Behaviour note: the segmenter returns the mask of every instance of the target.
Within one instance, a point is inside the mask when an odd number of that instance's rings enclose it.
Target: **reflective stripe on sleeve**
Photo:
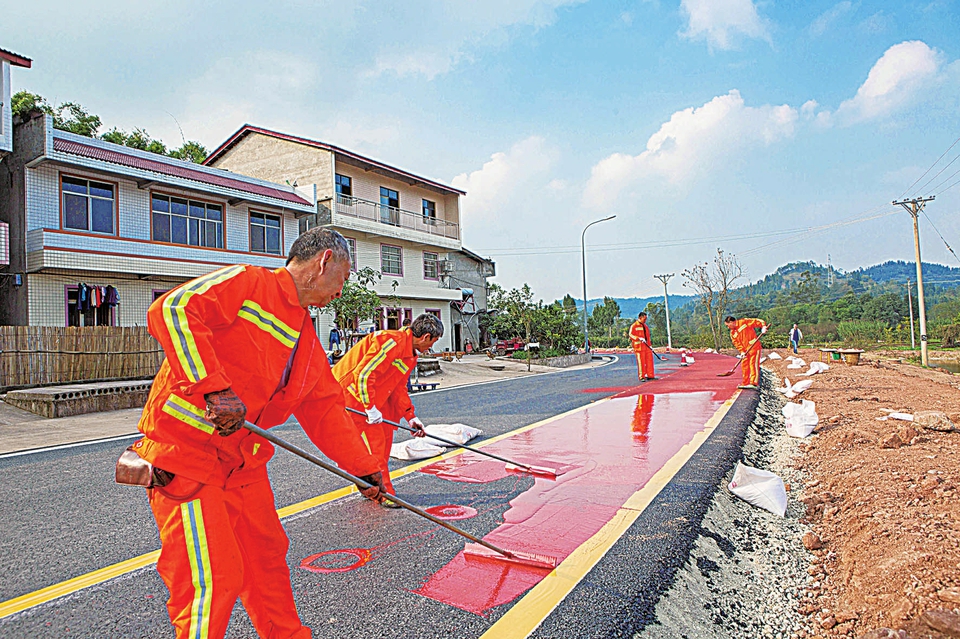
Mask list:
[[[172,338],[173,346],[180,364],[191,382],[196,382],[207,376],[206,368],[198,351],[194,337],[188,322],[185,308],[193,295],[204,293],[212,287],[241,273],[246,269],[241,264],[218,270],[192,281],[174,293],[165,298],[162,306],[165,325]]]
[[[386,360],[388,351],[398,344],[392,339],[388,339],[381,347],[380,351],[364,366],[356,381],[359,397],[359,401],[365,406],[369,405],[370,399],[368,384],[370,376],[377,367]]]
[[[183,399],[175,395],[170,395],[167,401],[162,408],[164,412],[179,420],[208,434],[213,434],[215,429],[204,417],[204,411]]]
[[[402,373],[407,373],[411,368],[405,364],[401,359],[397,359],[393,361],[392,365],[398,369]]]

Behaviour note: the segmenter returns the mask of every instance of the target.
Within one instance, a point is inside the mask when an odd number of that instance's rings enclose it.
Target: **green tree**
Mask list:
[[[11,105],[12,115],[25,120],[30,113],[37,111],[45,113],[49,115],[53,115],[54,111],[42,96],[22,90],[12,96],[11,101]]]
[[[333,300],[323,308],[323,312],[333,312],[341,328],[351,328],[356,330],[360,322],[373,318],[375,311],[383,305],[381,297],[373,288],[382,278],[382,273],[369,267],[365,267],[351,274],[350,279],[345,283],[340,297]],[[398,283],[394,282],[394,290]]]
[[[663,302],[649,302],[644,309],[648,316],[648,323],[651,329],[652,334],[657,343],[661,343],[666,344],[666,316]]]
[[[196,141],[186,141],[178,148],[170,151],[168,155],[174,158],[191,162],[197,164],[201,164],[209,154],[207,150],[203,145]]]
[[[602,334],[608,337],[612,336],[618,320],[620,317],[620,307],[614,298],[604,297],[602,304],[595,305],[590,316],[588,318],[588,327],[590,331],[598,334]]]

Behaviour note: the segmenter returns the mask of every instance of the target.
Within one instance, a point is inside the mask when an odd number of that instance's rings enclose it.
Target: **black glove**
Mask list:
[[[238,431],[243,425],[247,409],[243,402],[231,389],[227,389],[203,395],[207,403],[204,417],[214,425],[220,436],[226,437]]]
[[[366,498],[375,501],[379,501],[382,495],[387,494],[383,485],[381,472],[378,471],[369,475],[357,477],[369,484],[371,488],[361,489],[358,486],[358,491]]]

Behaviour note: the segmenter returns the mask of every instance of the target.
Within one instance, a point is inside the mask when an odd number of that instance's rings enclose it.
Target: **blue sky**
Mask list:
[[[509,288],[528,282],[542,299],[581,294],[580,236],[587,223],[614,213],[617,219],[591,227],[587,234],[588,296],[648,296],[663,291],[654,273],[676,272],[670,290],[682,293],[682,270],[712,257],[718,247],[739,256],[751,281],[790,261],[814,260],[848,270],[890,259],[914,259],[910,217],[889,202],[903,196],[938,194],[920,221],[924,260],[959,266],[931,225],[960,250],[960,183],[959,144],[946,151],[960,136],[960,9],[956,2],[754,2],[750,0],[536,0],[341,2],[214,3],[182,2],[47,2],[42,20],[30,3],[7,3],[0,27],[0,46],[34,59],[33,68],[13,70],[13,89],[29,89],[55,102],[75,100],[102,117],[107,127],[143,127],[169,145],[179,145],[180,132],[213,148],[245,122],[334,143],[468,191],[462,203],[464,246],[498,261],[498,283]],[[817,233],[799,231],[853,220]]]

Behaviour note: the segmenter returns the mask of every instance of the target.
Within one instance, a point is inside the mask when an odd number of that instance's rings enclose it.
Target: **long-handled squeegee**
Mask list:
[[[656,352],[648,343],[644,342],[642,342],[653,354],[658,360],[662,361],[666,361],[666,358],[661,356],[658,354]]]
[[[743,357],[739,359],[732,369],[728,371],[723,373],[717,374],[718,377],[727,377],[733,374],[739,366],[741,366],[747,355],[752,350],[754,345],[759,342],[760,336],[758,335],[749,343],[748,348],[745,352]]]
[[[427,437],[444,443],[450,446],[461,448],[505,462],[507,470],[513,470],[550,478],[556,478],[560,473],[559,469],[522,464],[494,454],[486,452],[471,446],[444,439],[438,436],[428,434]],[[391,426],[397,427],[412,433],[419,432],[414,429],[389,420],[384,419],[383,422]],[[366,415],[363,412],[346,406],[347,411],[360,415]]]
[[[464,553],[479,556],[498,559],[538,568],[552,569],[556,568],[558,561],[556,557],[545,555],[515,551],[508,551],[471,534],[417,507],[394,495],[389,495],[389,499],[404,508],[474,542],[465,546]],[[331,472],[352,483],[362,490],[372,487],[369,483],[298,447],[260,427],[245,420],[244,428],[274,444]],[[491,555],[489,551],[496,553]]]

